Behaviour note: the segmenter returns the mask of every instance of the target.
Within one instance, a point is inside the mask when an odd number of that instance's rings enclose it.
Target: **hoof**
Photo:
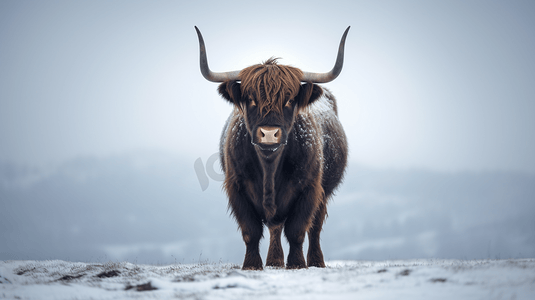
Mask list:
[[[324,262],[322,261],[320,262],[312,262],[308,264],[308,267],[326,268],[324,267],[326,267]]]
[[[304,264],[300,264],[292,265],[288,264],[286,267],[286,269],[290,270],[291,269],[303,269],[308,267]]]
[[[290,249],[290,253],[288,256],[287,262],[286,269],[298,269],[307,268],[307,266],[305,260],[303,256],[302,251],[294,252],[291,251],[291,249]]]
[[[263,265],[261,259],[256,259],[258,260],[253,260],[245,261],[242,267],[242,270],[263,270]]]
[[[279,268],[283,268],[285,266],[284,264],[284,260],[277,260],[269,261],[269,259],[266,263],[266,266]]]
[[[263,270],[263,267],[261,266],[244,266],[243,265],[242,270]]]
[[[263,270],[263,263],[261,258],[259,254],[258,253],[254,253],[251,255],[246,255],[246,256],[243,263],[242,270]]]

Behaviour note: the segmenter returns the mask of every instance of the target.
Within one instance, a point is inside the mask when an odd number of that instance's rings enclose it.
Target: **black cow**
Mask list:
[[[272,58],[261,64],[251,66],[239,71],[219,73],[213,72],[208,67],[204,42],[200,31],[196,28],[199,40],[201,72],[206,79],[213,82],[222,82],[218,89],[220,95],[235,106],[225,125],[220,142],[220,159],[225,176],[224,187],[229,199],[229,207],[241,230],[246,249],[243,269],[261,270],[263,265],[259,252],[259,242],[263,235],[263,224],[268,226],[270,233],[270,245],[265,266],[284,267],[284,256],[281,244],[281,233],[283,229],[290,246],[286,267],[290,269],[310,266],[325,267],[323,256],[320,245],[320,234],[327,212],[327,203],[342,179],[346,165],[348,148],[345,134],[338,118],[336,100],[330,92],[314,83],[324,83],[334,80],[342,70],[344,46],[349,27],[344,31],[334,69],[327,73],[308,73],[294,67],[278,64],[277,59]],[[302,247],[307,231],[309,240],[307,263],[304,258]]]

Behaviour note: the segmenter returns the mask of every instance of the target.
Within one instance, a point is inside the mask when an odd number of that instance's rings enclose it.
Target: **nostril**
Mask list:
[[[278,137],[280,130],[277,130],[274,135],[274,137]]]

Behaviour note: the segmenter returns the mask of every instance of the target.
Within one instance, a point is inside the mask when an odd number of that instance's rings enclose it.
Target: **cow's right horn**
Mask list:
[[[222,72],[213,72],[209,69],[204,41],[201,33],[199,29],[195,26],[196,31],[198,36],[200,49],[200,67],[202,75],[209,81],[214,82],[222,82],[230,80],[239,80],[239,75],[240,71]]]

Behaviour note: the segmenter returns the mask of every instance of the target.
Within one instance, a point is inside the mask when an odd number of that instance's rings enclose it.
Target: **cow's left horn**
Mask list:
[[[200,67],[202,75],[209,81],[214,82],[223,82],[229,80],[239,80],[239,75],[240,71],[222,72],[213,72],[209,69],[204,41],[201,32],[195,25],[195,29],[197,33],[199,41],[200,53]]]
[[[346,37],[350,28],[350,25],[345,31],[340,42],[338,53],[335,65],[331,71],[326,73],[321,73],[303,72],[303,76],[301,81],[305,82],[320,83],[326,83],[331,81],[335,79],[339,75],[341,71],[343,66],[344,54],[344,49]]]

